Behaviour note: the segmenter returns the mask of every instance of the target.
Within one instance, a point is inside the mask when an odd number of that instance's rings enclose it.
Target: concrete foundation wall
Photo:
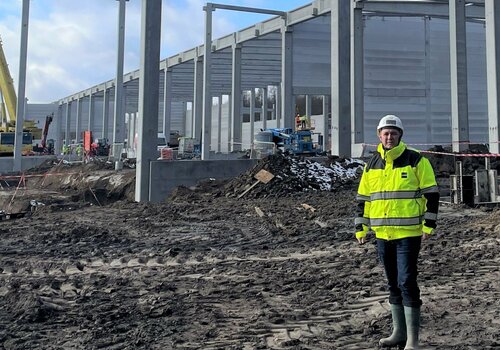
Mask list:
[[[23,171],[37,166],[41,164],[45,161],[49,159],[56,159],[55,156],[31,156],[27,157],[22,157],[22,169]],[[5,174],[11,173],[13,168],[13,157],[6,157],[4,158],[0,158],[0,175]]]
[[[201,180],[212,178],[217,179],[226,179],[235,177],[249,169],[256,164],[257,160],[253,159],[240,159],[236,160],[176,161],[155,161],[151,162],[150,201],[155,202],[161,202],[170,194],[175,187],[180,186],[192,186]]]

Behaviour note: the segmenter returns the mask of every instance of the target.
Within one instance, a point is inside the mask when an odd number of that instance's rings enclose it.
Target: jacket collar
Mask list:
[[[389,162],[392,162],[400,156],[404,151],[407,148],[405,143],[401,141],[400,142],[397,147],[395,147],[389,150],[385,150],[382,145],[381,142],[378,146],[377,151],[379,152],[383,159]]]

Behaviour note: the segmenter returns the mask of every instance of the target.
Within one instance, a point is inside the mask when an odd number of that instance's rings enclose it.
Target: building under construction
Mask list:
[[[158,59],[159,69],[147,71],[143,67],[60,99],[50,106],[56,115],[49,137],[55,140],[55,148],[59,153],[64,143],[79,144],[84,130],[92,130],[94,137],[109,140],[115,150],[133,147],[149,153],[148,159],[155,159],[156,134],[168,135],[174,130],[180,135],[197,140],[201,146],[201,159],[210,160],[219,155],[252,148],[256,131],[267,128],[293,128],[295,112],[309,116],[316,132],[322,135],[322,148],[334,155],[357,156],[377,141],[374,125],[381,116],[389,113],[399,115],[406,125],[405,140],[419,148],[427,148],[433,145],[452,145],[454,151],[460,151],[472,143],[486,144],[492,153],[499,153],[499,125],[497,32],[499,6],[494,0],[446,1],[318,0],[287,12],[207,3],[203,10],[206,17],[205,42],[196,47],[167,58]],[[220,38],[212,38],[212,17],[222,10],[268,13],[269,19]],[[143,9],[143,22],[159,29],[159,18],[148,16],[146,4]],[[141,84],[155,99],[141,104]],[[125,1],[120,2],[119,25],[123,32]],[[28,106],[29,115],[36,115],[41,106]],[[123,67],[123,57],[118,57],[117,68]],[[155,43],[147,42],[142,45],[145,51]],[[159,41],[159,30],[149,41]],[[149,51],[145,57],[155,56],[155,51]]]

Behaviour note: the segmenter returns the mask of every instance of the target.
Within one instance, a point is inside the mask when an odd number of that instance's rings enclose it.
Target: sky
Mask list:
[[[26,96],[30,103],[49,103],[92,86],[114,78],[116,73],[117,30],[118,24],[118,0],[30,0],[29,13],[28,48],[26,80]],[[207,0],[162,0],[162,23],[161,60],[199,45],[204,42],[204,13],[203,8]],[[0,36],[16,91],[18,85],[22,0],[0,0]],[[140,54],[141,0],[130,0],[126,6],[125,52],[124,73],[140,68]],[[267,15],[217,9],[213,15],[213,39],[218,38],[272,17]],[[287,11],[300,7],[311,2],[307,0],[215,0],[213,3]]]

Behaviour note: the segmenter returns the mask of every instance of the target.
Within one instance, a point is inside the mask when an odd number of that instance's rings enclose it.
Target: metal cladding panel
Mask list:
[[[378,143],[375,130],[379,119],[385,114],[398,114],[402,119],[406,129],[404,138],[407,143],[451,143],[451,110],[448,20],[438,19],[430,19],[428,38],[428,57],[426,61],[426,41],[425,22],[423,18],[369,17],[365,23],[365,87],[365,107],[364,130],[366,143]],[[469,116],[470,120],[469,127],[471,140],[484,142],[487,138],[487,111],[485,45],[485,34],[483,25],[476,23],[467,23]],[[419,148],[427,148],[431,145],[423,145]]]
[[[365,74],[364,81],[365,95],[364,134],[366,143],[377,143],[376,126],[382,115],[389,114],[395,114],[401,117],[405,126],[405,138],[407,142],[419,140],[421,143],[423,138],[422,121],[425,117],[426,110],[425,53],[425,34],[423,21],[414,19],[396,18],[374,18],[368,17],[365,22],[364,42],[365,46]]]
[[[281,81],[281,35],[278,33],[271,33],[261,37],[242,43],[242,65],[241,69],[242,79],[242,89],[247,89],[259,87],[263,87],[277,83]]]
[[[451,142],[451,117],[450,68],[448,63],[449,57],[449,29],[447,20],[439,19],[433,19],[430,23],[431,35],[430,39],[431,49],[431,97],[432,139],[436,142]],[[488,136],[487,105],[486,66],[485,30],[483,24],[467,22],[468,94],[469,126],[469,137],[472,142],[487,142]]]
[[[305,22],[299,23],[293,26],[293,56],[292,60],[293,68],[293,82],[294,88],[307,87],[307,88],[324,87],[330,87],[331,83],[330,73],[331,61],[331,31],[330,29],[331,15],[324,15]]]
[[[180,132],[182,134],[184,134],[185,126],[185,121],[186,113],[185,109],[186,103],[181,101],[173,101],[171,107],[171,130],[176,130]]]
[[[53,113],[54,117],[53,121],[50,125],[48,133],[48,139],[56,139],[56,130],[57,118],[59,118],[58,111],[58,105],[54,103],[44,104],[32,104],[28,103],[26,109],[26,115],[25,119],[34,121],[38,128],[43,129],[45,122],[47,116]],[[63,118],[64,121],[64,115]]]

